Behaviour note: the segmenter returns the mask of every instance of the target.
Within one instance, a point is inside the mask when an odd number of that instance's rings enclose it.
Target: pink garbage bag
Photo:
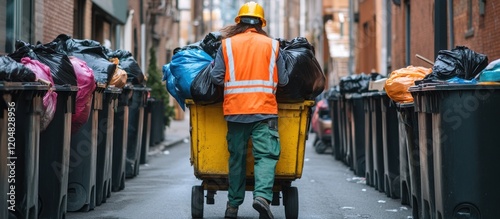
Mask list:
[[[52,120],[54,116],[56,110],[57,100],[57,93],[50,88],[43,98],[43,110],[41,114],[41,120],[40,127],[41,131],[45,130]],[[53,86],[54,82],[48,66],[42,63],[37,60],[33,60],[28,57],[21,58],[21,63],[34,72],[37,78],[37,79],[41,79],[47,82],[50,82],[51,86]]]
[[[73,56],[69,56],[70,60],[74,68],[77,79],[78,91],[76,96],[75,105],[75,112],[72,116],[72,124],[71,129],[72,133],[77,132],[88,120],[91,108],[93,93],[96,87],[96,83],[94,77],[93,70],[88,66],[86,62]]]

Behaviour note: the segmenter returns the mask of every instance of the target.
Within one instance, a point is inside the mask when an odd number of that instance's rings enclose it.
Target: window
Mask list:
[[[15,40],[22,40],[31,43],[34,38],[34,31],[33,12],[33,0],[0,0],[0,54],[9,53],[13,52],[15,48]]]
[[[473,19],[473,13],[472,4],[472,0],[467,0],[467,30],[465,34],[465,38],[473,37],[474,36]]]

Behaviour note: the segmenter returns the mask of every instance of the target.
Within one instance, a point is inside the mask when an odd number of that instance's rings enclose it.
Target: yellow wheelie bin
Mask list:
[[[190,113],[191,164],[194,168],[194,175],[203,182],[199,185],[192,186],[191,212],[193,218],[202,218],[205,198],[207,204],[214,204],[214,196],[217,191],[227,191],[229,185],[228,180],[228,164],[229,154],[226,140],[227,124],[223,117],[222,103],[211,104],[207,105],[197,104],[189,99],[185,101]],[[291,185],[292,181],[301,178],[303,168],[305,147],[310,121],[311,108],[314,103],[311,99],[297,103],[278,103],[278,131],[280,135],[281,155],[276,167],[275,181],[273,189],[274,193],[272,205],[280,205],[280,192],[282,192],[286,218],[298,218],[299,205],[297,188]],[[246,191],[252,191],[254,187],[253,174],[253,157],[250,149],[247,158],[246,172],[247,182]],[[253,147],[249,141],[248,148]]]

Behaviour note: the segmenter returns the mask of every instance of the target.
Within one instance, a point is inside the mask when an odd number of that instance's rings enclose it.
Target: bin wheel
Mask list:
[[[192,218],[203,218],[204,198],[204,191],[202,186],[193,186],[192,188],[191,207]]]
[[[286,187],[288,188],[283,188],[283,203],[285,210],[285,215],[287,219],[297,219],[298,217],[299,208],[298,191],[297,187]]]

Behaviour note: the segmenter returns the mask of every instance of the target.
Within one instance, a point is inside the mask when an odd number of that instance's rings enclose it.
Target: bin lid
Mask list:
[[[132,90],[137,91],[144,91],[142,92],[147,91],[151,91],[152,89],[148,87],[132,87]]]
[[[358,93],[347,93],[344,95],[346,99],[353,99],[362,98],[362,94]]]
[[[410,103],[396,103],[396,106],[399,108],[405,108],[414,107],[414,103],[412,102]]]
[[[109,93],[120,94],[122,91],[122,89],[116,87],[110,86],[106,88],[104,92],[105,93]]]
[[[70,92],[75,92],[79,90],[78,86],[68,85],[55,85],[51,88],[54,90],[57,92],[57,91]]]
[[[500,85],[494,84],[421,84],[416,86],[412,86],[409,88],[409,92],[431,91],[443,91],[462,90],[489,90],[500,89]]]
[[[19,90],[47,90],[51,87],[49,85],[43,84],[39,82],[7,82],[3,81],[1,82],[0,83],[0,90],[6,91]]]
[[[374,91],[372,92],[365,92],[361,94],[364,97],[375,97],[387,95],[385,91]]]

